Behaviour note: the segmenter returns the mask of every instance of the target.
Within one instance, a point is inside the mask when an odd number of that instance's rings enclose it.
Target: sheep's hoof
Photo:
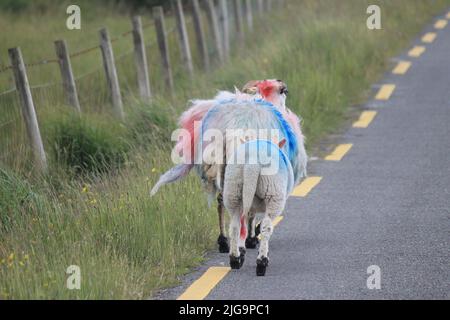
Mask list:
[[[230,255],[230,265],[231,269],[240,269],[242,265],[241,262],[241,257],[235,257]]]
[[[239,269],[243,266],[245,259],[245,255],[246,251],[245,248],[239,248],[240,254],[240,256],[239,257],[235,257],[231,255],[230,256],[230,267],[233,269]]]
[[[254,237],[249,237],[247,238],[245,243],[246,247],[246,248],[251,249],[255,249],[257,245],[259,242],[258,238],[256,236]]]
[[[267,266],[268,266],[269,261],[267,257],[263,257],[262,259],[257,259],[256,274],[258,276],[265,276]]]
[[[230,249],[229,247],[229,243],[227,237],[223,236],[224,235],[219,235],[217,242],[219,246],[219,252],[222,253],[229,253]]]

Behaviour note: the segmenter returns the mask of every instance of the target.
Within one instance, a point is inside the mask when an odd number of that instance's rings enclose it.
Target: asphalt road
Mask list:
[[[450,299],[450,26],[436,31],[431,23],[411,45],[426,46],[426,51],[418,58],[408,57],[408,50],[397,59],[413,62],[405,75],[394,75],[389,70],[379,84],[396,84],[396,89],[387,101],[371,100],[361,108],[379,112],[367,129],[350,128],[338,138],[337,143],[352,143],[353,147],[340,162],[320,160],[310,163],[310,174],[324,178],[305,198],[290,198],[283,219],[276,228],[270,243],[270,263],[265,277],[255,277],[256,250],[248,250],[244,266],[239,270],[232,270],[215,286],[205,299]],[[211,266],[228,266],[228,254],[210,253],[207,263],[183,279],[183,285],[161,293],[160,298],[175,299]],[[380,266],[381,273],[381,289],[368,289],[366,282],[368,277],[367,268],[372,265]],[[436,32],[437,36],[433,43],[422,44],[421,36],[427,32]]]

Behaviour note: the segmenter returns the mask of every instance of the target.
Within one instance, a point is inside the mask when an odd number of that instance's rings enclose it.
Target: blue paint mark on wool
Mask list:
[[[271,103],[265,100],[258,98],[259,99],[247,100],[227,99],[221,100],[217,100],[216,105],[209,110],[205,116],[202,126],[202,134],[203,136],[204,128],[205,124],[208,123],[209,118],[213,117],[218,110],[218,109],[214,107],[227,104],[248,104],[249,102],[254,103],[260,107],[266,108],[274,114],[276,118],[279,122],[283,132],[282,132],[287,141],[288,151],[289,158],[292,159],[296,156],[298,144],[296,136],[291,126],[285,119],[279,110]]]

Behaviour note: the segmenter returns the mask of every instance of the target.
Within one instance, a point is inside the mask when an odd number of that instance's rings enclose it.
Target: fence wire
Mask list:
[[[0,91],[0,151],[0,162],[14,168],[24,168],[31,157],[25,127],[22,117],[19,96],[13,82],[12,65],[0,65],[0,75],[10,73],[10,78],[5,82],[4,91]],[[101,56],[101,46],[97,44],[68,54],[73,66],[75,81],[81,106],[82,113],[111,113],[110,96]],[[28,74],[31,84],[34,78],[39,77],[44,83],[30,85],[39,121],[54,116],[56,108],[65,102],[62,83],[58,81],[44,81],[55,79],[55,76],[60,77],[58,67],[44,74],[50,79],[43,79],[40,66],[60,64],[58,59],[48,58],[24,64],[28,69]],[[110,42],[115,44],[115,50],[122,51],[115,59],[121,90],[128,93],[131,97],[138,96],[138,89],[134,57],[134,48],[129,45],[117,44],[123,39],[130,38],[134,30],[127,30],[111,38]],[[160,55],[155,29],[154,20],[142,24],[142,30],[151,29],[155,32],[144,32],[144,39],[147,56],[151,89],[153,93],[162,93],[166,92]],[[167,20],[167,25],[165,34],[168,44],[173,78],[179,81],[188,76],[181,58],[181,49],[175,19]],[[193,16],[185,13],[185,20],[195,69],[201,69],[203,65],[197,45]],[[227,1],[228,12],[229,41],[232,48],[236,46],[237,30],[235,13],[232,1]],[[218,53],[215,47],[209,21],[202,11],[202,19],[210,60],[214,61]],[[88,54],[94,54],[98,55],[89,62],[96,61],[93,67],[86,65],[81,58]],[[247,30],[245,16],[243,16],[243,28]],[[257,12],[253,16],[254,21],[261,17]],[[216,7],[218,14],[220,22],[220,7]],[[223,37],[223,24],[219,26]]]

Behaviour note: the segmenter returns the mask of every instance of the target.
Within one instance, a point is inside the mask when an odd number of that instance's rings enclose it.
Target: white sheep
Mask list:
[[[245,242],[247,235],[248,220],[253,218],[256,212],[265,213],[260,225],[261,238],[257,261],[256,274],[264,277],[269,260],[268,256],[269,240],[273,231],[272,220],[284,211],[286,201],[294,186],[295,181],[293,169],[288,157],[282,149],[287,139],[282,139],[277,145],[267,140],[255,140],[243,143],[237,149],[232,159],[227,159],[227,165],[225,169],[223,197],[224,204],[230,214],[230,227],[229,231],[230,243],[230,267],[237,270],[242,266],[245,256]]]

